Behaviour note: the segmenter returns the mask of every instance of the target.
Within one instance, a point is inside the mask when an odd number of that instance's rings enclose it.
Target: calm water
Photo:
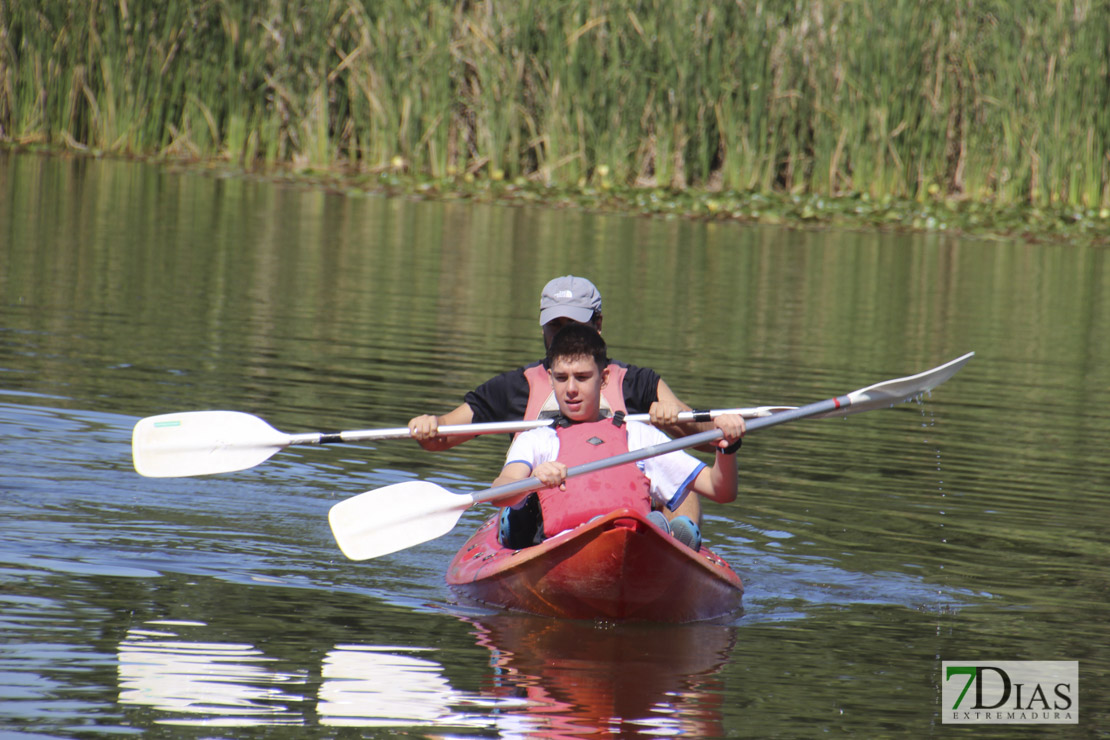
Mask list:
[[[909,736],[1029,736],[1030,730],[941,725],[941,660],[1080,660],[1080,724],[1032,735],[1107,736],[1110,659],[1107,596],[1110,591],[1110,265],[1100,249],[894,234],[780,230],[460,203],[437,204],[344,194],[123,163],[0,155],[0,727],[16,737],[563,737],[596,734],[708,737]],[[130,432],[138,418],[168,411],[221,408],[252,412],[289,433],[397,426],[418,412],[447,410],[477,381],[540,356],[537,293],[547,278],[567,272],[590,276],[605,294],[605,333],[616,358],[657,368],[684,400],[701,407],[809,402],[929,368],[972,349],[978,357],[924,402],[837,420],[799,422],[752,435],[741,454],[742,491],[735,505],[707,507],[706,539],[746,580],[744,611],[725,624],[616,626],[540,620],[459,605],[442,581],[446,562],[488,512],[471,510],[450,536],[377,561],[350,563],[337,551],[326,522],[327,509],[342,498],[402,480],[424,478],[462,491],[482,488],[495,476],[507,442],[490,436],[436,456],[403,441],[287,450],[251,470],[202,478],[144,479],[130,465]]]

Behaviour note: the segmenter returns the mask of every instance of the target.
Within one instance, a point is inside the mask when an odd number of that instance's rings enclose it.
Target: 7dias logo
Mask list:
[[[1016,661],[970,662],[944,661],[942,665],[942,723],[1054,724],[1079,723],[1078,661]]]

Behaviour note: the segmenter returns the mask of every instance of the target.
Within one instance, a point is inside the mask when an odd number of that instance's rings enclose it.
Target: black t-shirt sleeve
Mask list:
[[[474,423],[484,423],[522,420],[526,411],[529,394],[528,382],[524,374],[524,367],[493,377],[474,390],[467,393],[464,400],[472,410]]]
[[[651,404],[658,400],[658,385],[661,378],[653,369],[630,365],[626,365],[626,372],[623,390],[628,413],[632,414],[649,412]]]

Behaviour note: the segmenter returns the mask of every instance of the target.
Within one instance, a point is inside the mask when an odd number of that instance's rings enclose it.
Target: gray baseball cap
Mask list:
[[[584,278],[568,275],[550,280],[545,286],[541,294],[539,324],[543,326],[554,319],[564,317],[583,323],[589,322],[595,312],[600,312],[602,304],[601,295],[593,283]]]

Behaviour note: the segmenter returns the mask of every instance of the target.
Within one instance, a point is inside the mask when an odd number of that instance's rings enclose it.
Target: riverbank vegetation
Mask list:
[[[1103,3],[975,0],[863,3],[840,0],[707,3],[661,0],[631,2],[502,0],[414,3],[397,0],[319,0],[315,2],[43,0],[0,4],[0,139],[10,147],[64,148],[105,154],[226,163],[245,170],[343,177],[347,187],[592,202],[653,212],[678,211],[718,218],[830,220],[862,218],[923,228],[968,228],[978,221],[1000,222],[1002,231],[1110,231],[1110,7]]]

